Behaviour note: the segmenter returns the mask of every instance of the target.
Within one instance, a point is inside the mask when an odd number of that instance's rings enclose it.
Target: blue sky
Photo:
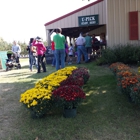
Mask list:
[[[46,35],[45,28],[44,24],[50,21],[66,14],[70,12],[86,5],[96,0],[90,0],[90,2],[87,0],[0,0],[1,4],[0,13],[1,20],[0,21],[0,37],[2,37],[5,41],[10,42],[11,42],[15,40],[28,43],[29,39],[32,37],[41,36],[45,41],[46,39]]]

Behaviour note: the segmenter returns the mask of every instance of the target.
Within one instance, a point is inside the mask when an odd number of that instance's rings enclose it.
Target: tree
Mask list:
[[[0,37],[0,51],[6,51],[11,50],[13,44],[11,43],[9,43],[3,40],[4,39]],[[27,44],[25,42],[23,43],[19,41],[18,42],[18,43],[21,47],[21,54],[27,54],[28,53],[26,49],[27,48]]]

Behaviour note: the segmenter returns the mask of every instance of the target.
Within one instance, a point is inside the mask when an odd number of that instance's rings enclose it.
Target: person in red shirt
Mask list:
[[[54,56],[52,61],[52,65],[54,68],[56,63],[55,52],[55,44],[53,40],[51,43],[51,46],[52,52]]]
[[[44,73],[45,71],[46,73],[45,59],[46,48],[43,43],[41,38],[40,37],[36,37],[36,39],[34,39],[33,43],[34,44],[32,45],[37,47],[37,51],[38,65],[38,69],[37,73],[40,73],[41,71],[41,65]]]

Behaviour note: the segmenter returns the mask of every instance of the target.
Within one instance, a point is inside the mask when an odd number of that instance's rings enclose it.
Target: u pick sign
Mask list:
[[[79,26],[87,26],[98,25],[99,23],[99,15],[90,15],[86,16],[82,16],[78,17]]]

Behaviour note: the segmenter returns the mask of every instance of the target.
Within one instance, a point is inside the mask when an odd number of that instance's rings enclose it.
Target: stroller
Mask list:
[[[6,59],[6,65],[5,63],[6,67],[6,71],[10,70],[14,68],[19,69],[21,69],[21,67],[20,63],[17,62],[17,54],[13,53],[12,51],[8,51],[7,54],[7,58],[9,59]]]

